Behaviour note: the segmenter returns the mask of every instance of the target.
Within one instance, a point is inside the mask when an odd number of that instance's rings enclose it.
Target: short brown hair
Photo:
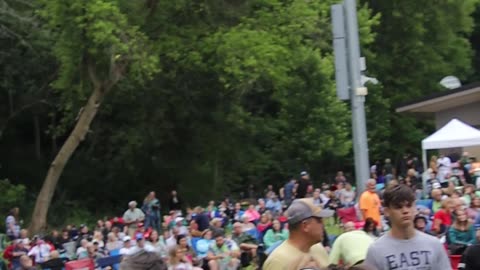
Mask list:
[[[415,194],[412,189],[404,184],[399,184],[397,185],[389,186],[385,191],[383,195],[385,207],[401,207],[405,202],[410,203],[414,202],[415,200]]]

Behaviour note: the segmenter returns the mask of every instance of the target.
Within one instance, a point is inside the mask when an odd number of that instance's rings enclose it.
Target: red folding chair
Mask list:
[[[337,209],[337,214],[342,224],[352,221],[350,222],[356,222],[358,221],[356,212],[355,207],[351,207],[347,208],[341,208]]]
[[[337,214],[342,224],[344,224],[348,222],[352,222],[355,224],[355,228],[358,229],[363,228],[364,222],[365,221],[362,221],[358,220],[356,211],[355,207],[350,207],[346,208],[341,208],[337,209]]]
[[[80,259],[82,260],[78,260],[67,262],[65,265],[65,270],[95,270],[95,261],[94,263],[93,259]]]
[[[453,270],[458,270],[458,266],[461,260],[462,255],[449,255],[450,260],[451,264]]]

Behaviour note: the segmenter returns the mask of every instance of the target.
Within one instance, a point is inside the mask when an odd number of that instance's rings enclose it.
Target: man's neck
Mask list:
[[[416,235],[416,230],[413,226],[401,227],[392,226],[392,228],[390,231],[390,235],[394,238],[404,240],[408,240],[412,238]]]
[[[307,253],[309,252],[312,245],[312,244],[308,242],[308,239],[303,239],[295,237],[290,237],[287,241],[292,245],[301,251],[305,253]]]

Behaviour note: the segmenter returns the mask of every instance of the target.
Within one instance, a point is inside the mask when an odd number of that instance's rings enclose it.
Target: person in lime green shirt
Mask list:
[[[267,249],[272,246],[276,243],[280,241],[283,241],[289,238],[289,234],[288,230],[282,228],[281,224],[278,220],[274,220],[272,224],[272,229],[269,229],[264,236],[263,240],[266,248]]]
[[[434,189],[431,194],[433,202],[432,203],[432,214],[435,214],[440,208],[441,210],[442,198],[442,190],[440,189]]]
[[[370,244],[374,242],[373,238],[363,230],[355,230],[346,232],[337,237],[334,243],[331,251],[329,256],[329,260],[330,264],[338,265],[341,260],[344,265],[350,266],[355,265],[365,260],[367,253]]]

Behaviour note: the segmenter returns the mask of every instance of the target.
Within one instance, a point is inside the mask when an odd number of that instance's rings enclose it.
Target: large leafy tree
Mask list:
[[[329,10],[331,3],[313,3],[301,1],[247,1],[235,4],[219,1],[210,1],[202,4],[190,1],[172,3],[161,3],[143,27],[147,34],[158,41],[156,45],[162,57],[162,71],[145,88],[132,92],[117,92],[114,99],[108,101],[91,136],[94,147],[81,149],[78,157],[85,166],[99,166],[88,157],[102,157],[111,161],[87,178],[104,183],[120,181],[131,190],[141,181],[157,190],[164,191],[177,187],[193,201],[200,201],[206,194],[218,195],[237,189],[245,184],[266,181],[273,183],[283,182],[286,176],[298,173],[301,168],[308,168],[319,174],[330,170],[320,165],[335,157],[342,157],[350,150],[348,105],[336,100],[333,79]],[[361,8],[362,37],[365,44],[371,43],[373,36],[369,28],[378,18],[372,20],[367,8]],[[114,187],[119,192],[124,187]]]
[[[370,118],[368,124],[370,136],[370,142],[374,150],[372,154],[378,158],[382,155],[386,157],[391,157],[408,152],[413,153],[419,153],[419,141],[432,129],[432,125],[425,121],[420,121],[411,116],[401,115],[394,112],[396,106],[404,102],[442,90],[439,82],[444,76],[454,75],[465,81],[472,72],[471,66],[472,50],[468,38],[471,33],[474,24],[472,14],[478,1],[474,0],[460,1],[442,1],[434,3],[427,1],[396,0],[390,1],[374,1],[364,0],[371,8],[373,12],[381,15],[380,24],[373,28],[377,36],[371,46],[365,47],[370,55],[369,61],[369,69],[381,82],[381,86],[372,89],[377,97],[367,101]]]
[[[87,136],[91,124],[106,95],[116,87],[120,80],[127,76],[133,80],[141,81],[156,72],[158,59],[152,51],[148,38],[139,30],[138,26],[132,25],[128,18],[120,9],[117,1],[102,0],[78,1],[49,1],[43,1],[40,11],[48,22],[47,26],[57,35],[58,40],[54,49],[55,54],[60,64],[60,70],[58,78],[55,83],[55,87],[59,89],[66,115],[71,115],[73,104],[77,101],[84,100],[85,104],[80,110],[75,118],[65,117],[64,122],[66,126],[75,123],[72,130],[52,162],[36,202],[30,227],[31,232],[37,232],[45,228],[48,210],[58,181],[68,161],[80,143]]]

